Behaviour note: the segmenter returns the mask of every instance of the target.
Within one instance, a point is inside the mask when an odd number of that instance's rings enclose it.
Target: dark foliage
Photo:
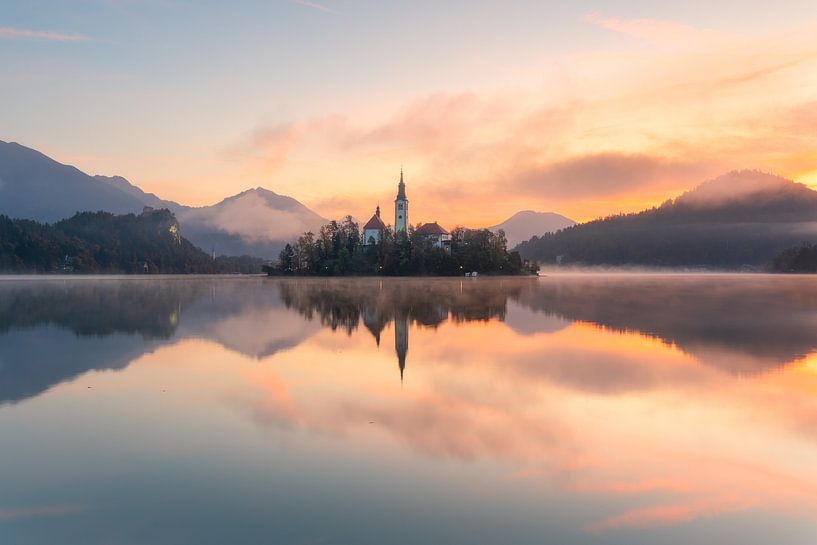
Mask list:
[[[457,228],[451,234],[450,248],[439,248],[410,228],[408,233],[394,233],[390,228],[384,231],[380,241],[376,245],[364,246],[358,224],[348,215],[342,222],[332,221],[322,227],[317,235],[310,232],[303,234],[295,244],[287,244],[280,254],[278,264],[267,269],[270,275],[310,275],[333,276],[359,275],[412,276],[424,275],[453,276],[471,272],[500,275],[534,274],[539,268],[524,261],[517,252],[508,252],[504,232],[495,233],[487,230],[472,230]]]
[[[700,267],[724,269],[765,268],[780,251],[801,242],[810,222],[817,218],[817,193],[799,184],[772,177],[764,187],[748,195],[731,197],[727,200],[717,200],[709,194],[720,190],[716,181],[705,184],[695,190],[655,208],[638,213],[612,216],[571,227],[524,242],[516,248],[523,257],[545,264],[584,265],[639,265],[659,267]]]
[[[0,271],[10,273],[76,272],[81,273],[154,273],[172,274],[187,273],[248,273],[261,272],[262,260],[249,257],[219,257],[213,259],[181,236],[176,218],[170,211],[146,208],[141,214],[116,215],[105,212],[83,212],[52,225],[42,224],[29,220],[14,220],[0,215]]]
[[[774,272],[787,273],[817,273],[817,244],[802,243],[801,245],[786,249],[776,256],[772,262],[771,269]]]

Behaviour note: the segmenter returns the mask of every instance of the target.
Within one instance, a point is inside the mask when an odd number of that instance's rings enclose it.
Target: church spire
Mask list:
[[[401,168],[400,179],[398,185],[398,191],[397,195],[396,200],[401,200],[406,201],[408,200],[406,196],[404,179],[402,166]]]
[[[408,200],[406,194],[405,185],[402,166],[401,169],[397,195],[395,201],[395,224],[394,222],[395,233],[403,232],[406,233],[409,225],[408,218]]]

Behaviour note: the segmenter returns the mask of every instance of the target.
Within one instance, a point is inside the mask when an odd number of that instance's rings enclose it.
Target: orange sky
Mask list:
[[[484,89],[441,91],[417,96],[396,104],[378,104],[378,98],[351,102],[336,111],[282,123],[258,126],[221,161],[232,162],[241,178],[299,198],[328,218],[348,213],[365,218],[377,204],[391,205],[400,166],[404,165],[414,220],[437,220],[447,224],[490,225],[520,209],[553,210],[581,221],[613,212],[638,210],[660,202],[704,180],[734,168],[756,168],[817,184],[817,95],[817,47],[813,40],[817,26],[811,25],[748,36],[700,30],[662,21],[607,20],[596,14],[586,21],[629,38],[619,45],[546,58],[511,81],[498,81]],[[220,191],[219,181],[206,178],[197,183],[214,185],[197,199],[200,204],[213,200]],[[186,182],[166,185],[165,196],[184,200]],[[151,184],[148,189],[161,191],[161,184]]]
[[[577,220],[650,206],[732,168],[758,168],[817,186],[817,12],[813,3],[791,0],[790,8],[751,1],[736,7],[695,1],[686,7],[621,5],[598,11],[518,0],[503,6],[486,3],[481,10],[412,9],[407,5],[365,4],[318,10],[292,2],[236,11],[217,4],[151,6],[127,3],[79,26],[74,17],[46,22],[61,33],[33,31],[35,13],[23,2],[13,2],[30,28],[7,27],[0,38],[11,45],[0,56],[10,68],[1,84],[16,107],[0,110],[6,126],[2,139],[19,141],[93,174],[123,175],[147,191],[187,204],[205,205],[257,185],[294,197],[329,219],[348,213],[365,220],[378,203],[390,208],[401,165],[405,168],[412,222],[438,221],[445,225],[488,226],[524,209],[559,212]],[[151,33],[126,24],[122,12],[152,21]],[[215,32],[234,40],[212,41]],[[200,27],[180,24],[193,19]]]

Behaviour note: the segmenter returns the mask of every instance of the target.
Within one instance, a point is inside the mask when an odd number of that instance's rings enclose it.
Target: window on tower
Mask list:
[[[401,203],[399,204],[398,205],[398,209],[401,210],[403,209],[403,204]]]

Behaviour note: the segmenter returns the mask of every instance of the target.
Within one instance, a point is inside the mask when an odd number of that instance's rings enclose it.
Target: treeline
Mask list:
[[[105,212],[81,212],[70,218],[53,224],[43,224],[29,220],[13,219],[0,215],[0,273],[154,273],[171,274],[254,273],[261,272],[262,260],[250,257],[218,257],[214,259],[182,237],[175,216],[169,211],[146,208],[141,214],[116,215]]]
[[[758,269],[767,268],[778,253],[801,242],[804,235],[802,222],[753,221],[747,218],[742,221],[732,222],[714,213],[704,217],[701,213],[685,215],[676,210],[664,210],[657,208],[646,212],[609,217],[574,226],[524,242],[517,247],[522,256],[546,264],[575,265],[638,265],[660,267],[706,267],[724,269],[737,269],[747,266]]]
[[[781,273],[817,273],[817,244],[803,243],[801,245],[786,249],[776,256],[771,265],[771,271]]]
[[[639,213],[616,215],[574,226],[524,242],[517,247],[523,257],[545,264],[580,265],[634,265],[658,267],[701,267],[721,269],[766,269],[778,253],[802,242],[817,214],[817,193],[804,186],[782,178],[751,171],[733,173],[704,183],[697,188],[659,206]]]
[[[317,234],[310,232],[304,234],[294,244],[287,244],[280,254],[278,262],[267,269],[270,275],[306,275],[339,276],[357,275],[420,276],[424,275],[453,276],[471,272],[500,275],[534,274],[539,268],[524,261],[518,252],[507,250],[507,242],[503,232],[496,233],[486,230],[455,229],[451,234],[450,248],[440,248],[410,227],[408,233],[395,233],[389,228],[384,231],[380,242],[365,247],[359,226],[349,215],[341,221],[332,221],[322,227]]]

